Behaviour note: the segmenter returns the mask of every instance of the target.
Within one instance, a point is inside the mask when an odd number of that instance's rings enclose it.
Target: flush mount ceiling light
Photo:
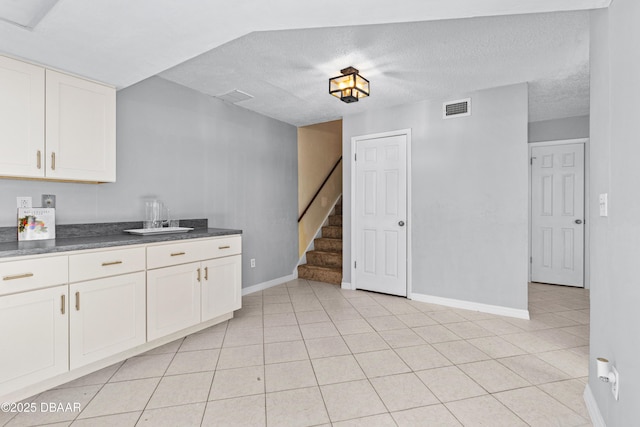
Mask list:
[[[341,70],[342,75],[329,79],[329,93],[347,103],[357,102],[361,98],[367,97],[370,94],[369,81],[360,75],[359,74],[359,70],[351,66]]]

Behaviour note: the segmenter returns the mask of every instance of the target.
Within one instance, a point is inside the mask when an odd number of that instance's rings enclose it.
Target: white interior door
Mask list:
[[[584,273],[584,144],[567,144],[532,147],[531,181],[532,185],[531,214],[532,231],[531,238],[531,280],[536,282],[583,287]]]
[[[355,288],[402,296],[407,296],[407,200],[407,135],[392,136],[360,140],[355,143],[356,158],[355,165],[356,186],[355,191],[355,222],[354,226],[356,243],[355,264]]]

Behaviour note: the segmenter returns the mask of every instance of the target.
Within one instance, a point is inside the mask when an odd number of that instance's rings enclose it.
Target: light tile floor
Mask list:
[[[589,292],[581,289],[535,284],[529,284],[530,321],[450,308],[362,291],[344,291],[335,286],[300,279],[243,298],[243,307],[233,319],[28,399],[34,402],[80,402],[83,411],[9,415],[0,412],[0,424],[8,426],[48,425],[63,426],[331,426],[591,426],[582,396],[588,377]]]

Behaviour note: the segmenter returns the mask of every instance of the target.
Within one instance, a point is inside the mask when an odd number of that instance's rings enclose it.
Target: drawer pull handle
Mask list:
[[[51,170],[55,170],[56,166],[56,159],[55,152],[52,152],[51,155]]]
[[[102,266],[109,266],[121,264],[124,263],[121,261],[115,261],[111,262],[104,262],[103,261]]]
[[[219,246],[219,249],[228,249],[231,247],[228,245],[224,246]]]
[[[37,169],[41,169],[41,151],[39,150],[37,150]]]
[[[23,273],[25,274],[21,274],[9,276],[5,276],[3,277],[3,281],[6,281],[19,279],[32,277],[35,275],[32,273]]]
[[[207,282],[208,280],[208,267],[206,267],[204,268],[205,274],[204,280],[205,279]]]
[[[201,270],[199,267],[197,270],[197,281],[200,282],[201,282]]]
[[[75,307],[78,312],[80,309],[80,294],[81,293],[77,292],[75,294],[76,301],[75,302]]]
[[[66,300],[65,295],[61,295],[61,314],[64,315],[65,313],[65,311],[66,303],[65,298]]]
[[[173,257],[176,256],[181,256],[187,254],[184,252],[178,252],[174,253],[172,253],[169,255]]]

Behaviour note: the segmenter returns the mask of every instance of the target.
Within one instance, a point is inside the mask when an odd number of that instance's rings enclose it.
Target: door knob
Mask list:
[[[405,225],[405,222],[403,221],[399,221],[398,225],[402,227],[403,226]]]
[[[574,221],[577,225],[578,223],[578,225],[583,223],[584,222],[580,219],[578,219]]]

